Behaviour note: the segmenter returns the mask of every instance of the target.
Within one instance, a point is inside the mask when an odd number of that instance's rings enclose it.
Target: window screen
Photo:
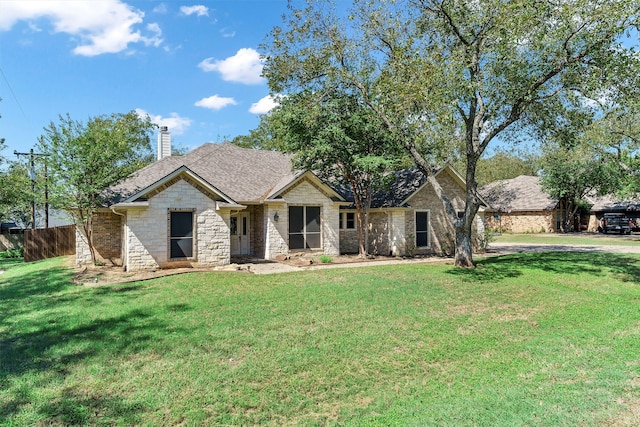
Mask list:
[[[170,258],[173,259],[193,257],[193,212],[170,212]]]
[[[415,227],[416,247],[425,247],[429,246],[428,238],[429,218],[429,212],[415,212]]]
[[[321,212],[320,207],[314,206],[291,206],[289,209],[289,248],[293,250],[296,249],[315,249],[321,247],[321,221],[320,216]]]

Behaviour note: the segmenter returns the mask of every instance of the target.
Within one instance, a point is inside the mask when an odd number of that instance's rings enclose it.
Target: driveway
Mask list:
[[[489,245],[488,255],[513,253],[532,252],[566,251],[579,252],[599,252],[622,253],[631,253],[640,254],[640,246],[606,245],[585,245],[577,243],[573,244],[566,244],[524,243],[508,243],[494,242]]]

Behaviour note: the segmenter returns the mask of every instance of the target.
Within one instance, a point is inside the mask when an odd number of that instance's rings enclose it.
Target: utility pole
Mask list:
[[[49,155],[42,153],[35,153],[32,147],[28,153],[21,153],[14,149],[14,153],[17,157],[24,156],[29,156],[30,160],[30,171],[31,187],[33,199],[31,210],[32,216],[32,229],[36,229],[36,208],[35,185],[36,178],[35,173],[35,157],[45,157]],[[48,185],[47,166],[46,159],[44,164],[45,176],[45,227],[49,229],[49,215],[48,192]]]

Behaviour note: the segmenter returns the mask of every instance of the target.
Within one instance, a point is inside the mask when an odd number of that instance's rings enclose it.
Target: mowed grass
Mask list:
[[[28,264],[0,260],[0,265],[0,322],[0,425],[325,425],[566,426],[637,425],[640,403],[640,257],[633,255],[566,253],[521,254],[481,260],[476,270],[460,270],[444,264],[420,264],[320,270],[266,276],[238,273],[194,273],[123,285],[95,287],[74,286],[61,258]]]
[[[586,245],[591,246],[595,245],[612,246],[640,247],[640,234],[634,233],[630,235],[590,233],[540,233],[534,234],[504,233],[499,235],[494,236],[494,240],[499,243],[541,244],[576,245]]]

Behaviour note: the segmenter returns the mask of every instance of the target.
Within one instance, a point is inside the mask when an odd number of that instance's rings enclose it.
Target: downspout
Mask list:
[[[121,252],[123,268],[124,271],[127,271],[127,239],[124,231],[124,227],[126,227],[126,214],[117,212],[113,206],[109,207],[113,213],[124,218],[123,227],[121,233],[122,237],[121,248]]]

